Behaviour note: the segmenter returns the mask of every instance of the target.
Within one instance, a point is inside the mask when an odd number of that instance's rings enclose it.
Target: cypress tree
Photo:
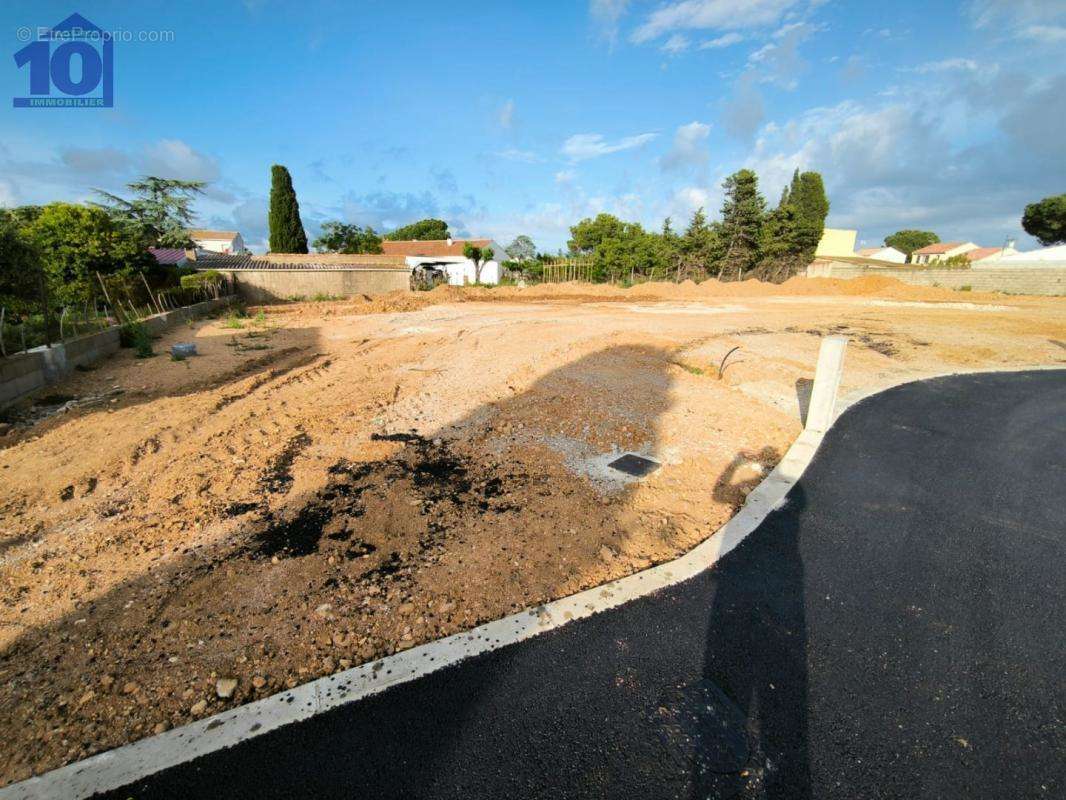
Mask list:
[[[269,246],[271,252],[282,253],[308,253],[307,238],[300,217],[298,204],[290,174],[286,167],[276,164],[271,167],[271,187],[269,217]]]
[[[816,172],[804,172],[794,179],[795,186],[790,193],[790,203],[795,209],[795,244],[799,254],[807,260],[811,259],[824,231],[824,225],[829,209],[829,203],[821,175]]]

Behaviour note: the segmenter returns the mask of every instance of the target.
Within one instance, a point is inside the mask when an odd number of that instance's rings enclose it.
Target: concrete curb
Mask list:
[[[0,790],[0,800],[39,798],[74,800],[127,785],[147,776],[379,692],[459,662],[477,654],[505,647],[690,579],[716,563],[759,526],[769,513],[780,506],[814,457],[826,433],[805,428],[770,474],[753,490],[738,513],[709,538],[679,558],[644,571],[376,661],[371,662],[143,740],[88,758]],[[948,372],[901,380],[850,394],[838,403],[829,425],[850,407],[875,394],[905,384],[948,375],[1064,369],[1060,366],[1039,366]]]

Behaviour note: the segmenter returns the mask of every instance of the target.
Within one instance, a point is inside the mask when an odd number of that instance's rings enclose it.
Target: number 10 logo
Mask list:
[[[73,14],[53,28],[39,30],[37,39],[15,53],[14,58],[17,67],[29,69],[29,97],[13,97],[13,106],[20,108],[71,107],[113,107],[113,38],[79,14]],[[53,42],[62,42],[54,48]]]

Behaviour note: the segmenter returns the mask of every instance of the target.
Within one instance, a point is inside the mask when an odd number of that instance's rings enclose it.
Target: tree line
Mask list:
[[[177,284],[178,276],[173,269],[163,269],[149,252],[150,247],[191,247],[187,229],[192,219],[191,200],[203,191],[204,183],[148,176],[127,185],[132,196],[128,198],[98,190],[100,201],[82,204],[57,202],[41,206],[30,205],[0,210],[0,302],[8,320],[33,315],[48,316],[63,307],[83,308],[98,299],[101,289],[98,275],[149,282],[154,286]]]
[[[830,205],[819,173],[795,171],[790,184],[786,186],[776,207],[769,209],[758,187],[757,174],[745,168],[725,178],[721,219],[708,222],[704,208],[696,209],[683,232],[674,231],[671,218],[665,220],[660,232],[648,232],[639,223],[623,221],[607,213],[584,219],[572,227],[568,246],[569,254],[591,258],[594,280],[611,281],[706,279],[737,280],[749,278],[780,282],[800,272],[810,261],[821,237]]]

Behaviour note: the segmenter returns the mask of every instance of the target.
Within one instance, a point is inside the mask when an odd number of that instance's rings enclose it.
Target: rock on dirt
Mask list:
[[[221,678],[216,681],[216,693],[219,698],[224,699],[228,699],[232,697],[236,689],[238,682],[236,678]]]

